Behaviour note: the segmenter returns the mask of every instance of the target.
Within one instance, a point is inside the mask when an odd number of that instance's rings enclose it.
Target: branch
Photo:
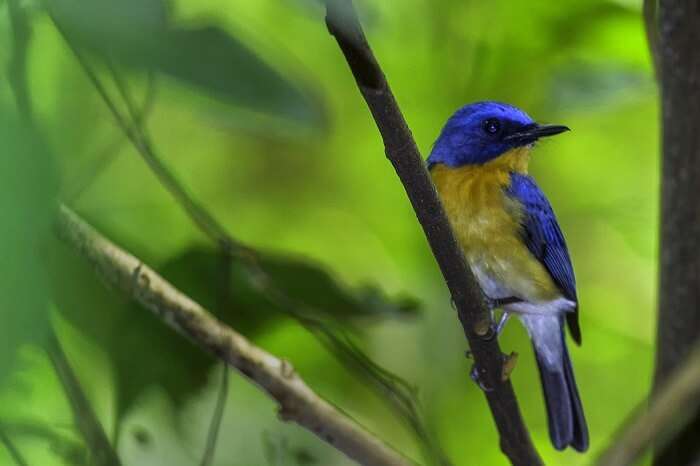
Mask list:
[[[471,350],[481,382],[486,387],[485,394],[499,432],[501,448],[515,466],[542,465],[522,419],[512,387],[503,370],[504,359],[496,339],[486,338],[490,332],[491,318],[480,289],[466,264],[461,250],[450,227],[420,153],[383,73],[370,48],[350,0],[326,0],[327,13],[326,20],[329,31],[335,38],[347,61],[384,141],[386,155],[399,176],[440,268],[450,291]]]
[[[692,415],[700,402],[700,343],[696,343],[695,347],[686,359],[663,386],[656,393],[652,399],[649,409],[641,412],[635,418],[611,444],[609,448],[600,456],[596,466],[622,466],[634,464],[649,447],[653,444],[656,449],[660,449],[688,424],[692,420]]]
[[[121,466],[120,461],[81,387],[76,375],[73,370],[68,359],[55,334],[50,333],[48,343],[48,354],[69,401],[73,414],[75,423],[87,444],[97,466]]]
[[[133,298],[177,331],[239,371],[279,403],[279,415],[282,420],[295,422],[360,464],[382,466],[409,466],[411,462],[366,431],[346,415],[314,393],[295,372],[290,364],[255,346],[244,337],[216,319],[198,304],[179,291],[143,263],[102,236],[66,207],[61,207],[58,215],[57,234],[95,267],[98,274],[106,281]]]

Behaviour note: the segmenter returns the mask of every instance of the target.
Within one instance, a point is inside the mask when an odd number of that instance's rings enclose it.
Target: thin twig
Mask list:
[[[240,334],[216,319],[198,304],[178,290],[139,260],[103,237],[66,207],[60,207],[56,224],[58,236],[72,247],[95,268],[97,273],[106,281],[133,298],[181,334],[188,337],[204,349],[223,360],[257,385],[280,404],[279,416],[283,420],[294,421],[351,458],[363,465],[410,465],[410,461],[383,443],[329,403],[322,399],[310,389],[288,363],[255,346]]]
[[[149,139],[140,130],[140,125],[134,124],[129,124],[125,117],[121,114],[102,83],[84,56],[58,22],[54,20],[55,25],[64,38],[91,83],[107,106],[110,112],[120,128],[131,142],[158,178],[162,185],[166,188],[198,226],[208,235],[217,238],[226,244],[219,245],[228,250],[234,249],[234,245],[229,243],[233,240],[227,237],[225,230],[190,196],[168,168],[156,156]],[[133,115],[134,110],[130,105],[129,113]],[[115,80],[115,84],[119,85],[119,81]]]
[[[120,461],[91,406],[69,361],[56,335],[51,333],[48,340],[48,354],[70,404],[76,426],[81,433],[89,450],[96,466],[121,466]]]
[[[598,466],[625,466],[634,464],[652,445],[657,449],[661,449],[668,442],[692,420],[692,416],[700,402],[700,343],[698,343],[682,364],[656,393],[652,399],[648,409],[642,409],[620,434],[614,437],[609,446],[601,455],[596,464]]]
[[[208,466],[213,459],[219,435],[228,396],[230,374],[226,363],[222,363],[222,375],[217,399],[208,430],[206,443],[200,466]],[[226,309],[231,305],[231,285],[232,265],[230,256],[224,253],[219,255],[220,263],[220,271],[218,275],[219,287],[219,292],[217,300],[217,306],[222,313]]]
[[[491,323],[491,318],[482,293],[466,264],[462,253],[451,229],[416,144],[383,73],[366,39],[351,0],[326,0],[326,25],[335,38],[349,65],[360,91],[370,110],[384,142],[386,155],[394,167],[405,189],[449,288],[472,353],[482,386],[488,387],[485,393],[500,435],[500,446],[514,466],[542,465],[542,462],[533,445],[520,413],[515,395],[509,380],[503,380],[503,356],[496,339],[485,338]]]
[[[91,185],[98,177],[103,172],[114,162],[122,152],[121,149],[124,143],[129,140],[120,130],[120,134],[104,147],[89,166],[82,170],[68,186],[66,193],[63,197],[67,202],[72,203],[76,201]],[[154,107],[156,94],[156,83],[155,76],[152,72],[148,72],[145,95],[140,107],[136,113],[136,117],[132,123],[133,126],[145,124],[147,119]]]
[[[28,466],[28,464],[10,437],[7,435],[2,426],[0,426],[0,440],[5,446],[8,452],[15,462],[17,466]]]
[[[213,459],[224,413],[228,396],[229,382],[230,377],[228,365],[223,364],[222,371],[222,377],[218,395],[207,435],[207,439],[204,453],[199,466],[209,466]]]

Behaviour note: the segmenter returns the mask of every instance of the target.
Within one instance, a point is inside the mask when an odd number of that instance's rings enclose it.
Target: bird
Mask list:
[[[471,103],[458,109],[448,120],[434,144],[427,160],[427,165],[448,219],[474,277],[483,291],[492,313],[499,308],[504,312],[494,332],[499,334],[510,315],[517,315],[529,334],[538,368],[547,412],[549,435],[554,448],[561,451],[569,446],[580,452],[586,451],[589,445],[588,429],[566,342],[565,325],[575,343],[581,345],[581,332],[578,319],[578,302],[574,272],[565,240],[550,202],[528,172],[529,161],[534,147],[540,139],[569,131],[568,126],[537,123],[522,110],[512,105],[493,101]]]

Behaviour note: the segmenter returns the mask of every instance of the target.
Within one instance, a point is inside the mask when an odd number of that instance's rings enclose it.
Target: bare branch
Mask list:
[[[77,215],[65,207],[61,207],[58,217],[57,230],[58,235],[94,266],[98,274],[105,280],[140,303],[173,328],[203,348],[229,364],[257,385],[280,404],[279,416],[282,420],[295,422],[313,433],[327,443],[363,465],[391,466],[406,466],[412,463],[361,427],[346,415],[314,393],[295,372],[290,364],[255,346],[244,337],[212,316],[198,304],[179,291],[135,257],[119,248],[82,221]]]
[[[48,354],[70,404],[76,426],[81,433],[89,450],[96,466],[121,466],[120,461],[81,387],[77,377],[72,368],[68,359],[55,334],[50,333],[48,344]]]
[[[500,435],[501,448],[515,466],[542,465],[522,419],[510,381],[503,377],[503,356],[496,339],[487,338],[491,319],[481,291],[465,262],[411,133],[385,78],[367,42],[352,4],[351,0],[326,0],[327,12],[326,21],[329,31],[336,39],[347,61],[384,141],[386,156],[394,167],[405,189],[449,288],[472,352],[480,379],[488,389],[485,393]]]

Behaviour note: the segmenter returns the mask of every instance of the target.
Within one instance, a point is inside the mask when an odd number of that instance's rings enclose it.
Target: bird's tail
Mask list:
[[[547,412],[550,437],[555,448],[560,451],[569,446],[580,452],[585,451],[589,444],[588,431],[581,402],[575,380],[572,365],[565,340],[563,316],[533,315],[523,316],[523,320],[530,334],[532,340],[540,375]]]

